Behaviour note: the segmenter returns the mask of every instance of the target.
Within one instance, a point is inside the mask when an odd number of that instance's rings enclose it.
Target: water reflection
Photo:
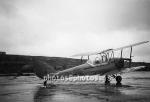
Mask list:
[[[7,102],[71,102],[102,102],[108,102],[106,101],[115,102],[128,102],[132,101],[137,102],[149,102],[150,98],[150,72],[135,72],[131,73],[128,73],[122,76],[124,77],[123,82],[121,87],[116,87],[115,84],[115,79],[113,82],[113,79],[110,86],[106,86],[101,82],[71,82],[69,83],[65,82],[56,84],[57,86],[55,87],[51,87],[47,88],[41,87],[42,85],[42,80],[40,81],[37,77],[33,76],[22,76],[12,80],[12,77],[0,77],[0,101]]]
[[[49,102],[47,101],[54,102],[64,102],[68,101],[77,102],[84,102],[82,101],[90,102],[92,101],[97,102],[101,100],[105,101],[110,100],[114,97],[112,96],[122,96],[123,94],[119,89],[118,87],[115,87],[115,85],[106,86],[104,85],[99,85],[87,84],[83,84],[75,85],[72,84],[68,85],[61,85],[54,87],[46,87],[48,88],[42,87],[37,87],[37,90],[34,95],[34,102]]]
[[[55,87],[48,88],[40,87],[38,86],[34,95],[34,102],[71,102],[98,102],[103,101],[105,102],[110,101],[117,102],[128,101],[132,101],[141,102],[141,101],[145,102],[149,102],[150,86],[149,76],[149,72],[145,73],[138,72],[134,73],[130,73],[125,75],[124,76],[123,84],[121,86],[117,86],[114,84],[113,84],[106,86],[100,82],[101,83],[87,83],[89,82],[83,83],[80,82],[64,84],[62,83],[59,84]],[[116,82],[111,82],[114,83]]]

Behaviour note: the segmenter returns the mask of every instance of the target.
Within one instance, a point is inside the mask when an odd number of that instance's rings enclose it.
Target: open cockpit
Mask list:
[[[97,56],[93,58],[89,58],[87,61],[87,63],[93,65],[93,66],[97,65],[101,65],[102,63],[102,65],[106,63],[110,63],[114,58],[114,53],[112,49],[109,49],[109,52],[105,51],[107,52],[100,53],[96,55]],[[110,52],[110,50],[111,50],[111,51]]]

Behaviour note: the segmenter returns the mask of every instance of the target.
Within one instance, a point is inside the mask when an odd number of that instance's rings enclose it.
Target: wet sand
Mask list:
[[[41,80],[35,76],[23,76],[15,78],[13,76],[5,77],[0,77],[0,101],[3,102],[149,102],[150,98],[150,72],[131,72],[133,73],[128,73],[123,75],[123,78],[122,87],[119,87],[115,86],[115,80],[112,80],[111,85],[107,86],[106,86],[102,83],[104,82],[103,77],[101,81],[97,82],[92,81],[88,82],[55,82],[56,86],[52,87],[46,87],[48,88],[43,87],[42,80]]]

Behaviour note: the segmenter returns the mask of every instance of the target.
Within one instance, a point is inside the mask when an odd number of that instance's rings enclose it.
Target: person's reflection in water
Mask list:
[[[52,100],[53,96],[55,95],[56,89],[55,87],[39,87],[41,86],[37,87],[37,90],[34,94],[34,102],[44,102]]]

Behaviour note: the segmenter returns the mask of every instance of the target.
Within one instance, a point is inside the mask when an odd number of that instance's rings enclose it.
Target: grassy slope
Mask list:
[[[2,74],[6,73],[10,73],[27,72],[33,72],[33,68],[32,70],[31,68],[23,71],[21,69],[24,65],[28,65],[32,64],[34,58],[36,60],[41,60],[46,62],[52,66],[57,70],[63,70],[74,66],[79,65],[81,64],[81,60],[79,59],[66,58],[60,57],[54,57],[38,56],[32,56],[16,55],[1,55],[0,58],[0,73]],[[147,67],[144,70],[150,71],[150,63],[138,62],[134,62],[133,61],[132,66],[139,66],[143,65]]]

